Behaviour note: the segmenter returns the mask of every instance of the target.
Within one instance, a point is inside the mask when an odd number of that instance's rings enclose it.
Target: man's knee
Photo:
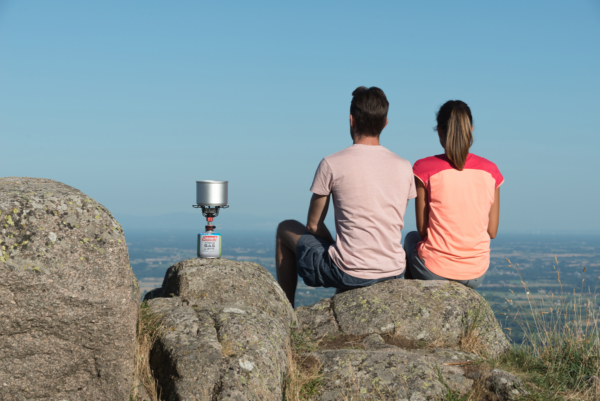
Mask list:
[[[277,236],[281,236],[287,233],[293,233],[301,235],[306,232],[306,228],[303,224],[298,221],[294,220],[285,220],[280,223],[277,228]]]
[[[294,252],[296,249],[297,243],[302,235],[307,232],[306,226],[299,222],[295,220],[287,220],[280,223],[277,230],[277,242],[282,244]]]

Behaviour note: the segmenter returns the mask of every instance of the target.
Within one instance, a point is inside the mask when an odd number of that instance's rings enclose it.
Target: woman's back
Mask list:
[[[495,164],[469,152],[473,142],[473,119],[469,105],[459,100],[450,100],[443,104],[436,115],[437,125],[435,129],[445,154],[419,160],[413,165],[417,195],[415,205],[417,232],[408,233],[403,244],[407,257],[407,270],[404,278],[426,280],[452,280],[473,288],[481,285],[489,265],[490,240],[496,236],[499,222],[500,188],[503,178]]]
[[[426,237],[418,246],[418,254],[431,272],[442,277],[457,280],[469,280],[483,275],[489,266],[490,238],[488,231],[490,210],[495,198],[495,190],[503,183],[503,178],[495,164],[474,154],[468,154],[461,170],[457,169],[445,154],[418,160],[413,167],[414,175],[422,182],[427,192],[428,218]]]

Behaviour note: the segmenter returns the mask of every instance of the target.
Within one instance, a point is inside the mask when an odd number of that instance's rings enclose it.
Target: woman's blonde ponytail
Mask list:
[[[437,129],[441,136],[445,146],[446,155],[458,170],[463,170],[470,148],[473,144],[472,127],[472,118],[470,110],[467,104],[461,101],[447,101],[440,109],[437,115],[437,120],[438,124]]]

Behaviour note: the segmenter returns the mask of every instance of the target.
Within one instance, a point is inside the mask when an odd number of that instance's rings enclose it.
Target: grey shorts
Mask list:
[[[352,276],[344,272],[335,265],[331,259],[328,252],[330,245],[326,240],[309,233],[304,233],[297,242],[296,254],[297,270],[298,274],[304,281],[306,285],[313,287],[331,287],[343,290],[349,290],[372,285],[379,282],[402,277],[400,275],[376,279],[363,279]]]
[[[407,234],[404,241],[404,249],[406,254],[407,262],[405,278],[408,276],[413,279],[424,280],[443,280],[454,281],[474,289],[481,285],[484,279],[485,274],[477,278],[469,280],[454,280],[442,277],[435,274],[428,270],[423,259],[420,258],[418,254],[417,247],[418,243],[422,241],[422,239],[416,230]]]

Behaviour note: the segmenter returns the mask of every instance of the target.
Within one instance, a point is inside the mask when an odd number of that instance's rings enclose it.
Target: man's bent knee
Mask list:
[[[299,222],[295,220],[285,220],[278,225],[277,232],[277,237],[286,247],[295,252],[296,246],[299,239],[303,234],[307,232],[306,226]]]
[[[286,220],[281,222],[278,226],[277,231],[277,235],[280,236],[284,235],[286,233],[291,233],[295,234],[300,235],[304,234],[307,230],[305,225],[296,220]]]

